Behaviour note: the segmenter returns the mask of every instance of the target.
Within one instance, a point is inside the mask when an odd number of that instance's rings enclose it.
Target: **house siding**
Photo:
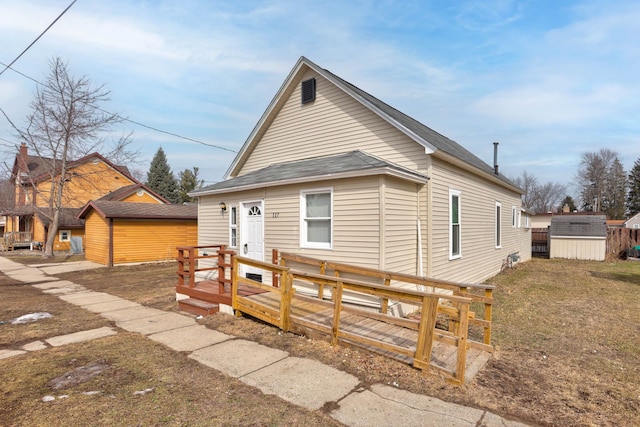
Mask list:
[[[325,79],[309,70],[302,79],[316,77],[317,98],[313,103],[302,105],[300,101],[300,87],[298,83],[286,101],[239,171],[231,176],[242,175],[268,166],[272,164],[351,151],[357,149],[413,170],[424,172],[426,168],[425,149]]]
[[[594,238],[550,237],[550,258],[576,259],[581,260],[589,260],[604,261],[606,254],[606,238]]]
[[[85,220],[85,228],[86,232],[84,246],[85,244],[85,258],[90,261],[105,265],[107,265],[109,260],[109,220],[101,217],[97,212],[91,211],[87,216]]]
[[[511,209],[514,205],[519,212],[521,204],[519,195],[454,166],[434,158],[431,179],[433,191],[431,259],[432,270],[430,276],[435,278],[463,282],[478,282],[493,276],[499,271],[503,261],[511,253],[518,252],[522,255],[522,228],[512,228]],[[449,189],[461,191],[461,258],[449,260]],[[495,212],[496,202],[501,203],[501,247],[496,249],[495,220]]]
[[[174,260],[177,256],[176,246],[197,246],[197,226],[195,220],[148,220],[144,219],[138,220],[114,219],[113,232],[114,264]]]
[[[384,261],[380,267],[381,269],[410,274],[419,274],[418,267],[418,229],[417,224],[419,208],[418,192],[422,186],[412,183],[386,177],[384,184],[384,219],[382,228],[385,236],[384,241],[385,250],[383,251]],[[427,226],[421,223],[421,228]]]
[[[135,183],[121,173],[115,170],[108,165],[101,161],[94,163],[90,161],[69,169],[68,174],[69,180],[65,185],[62,198],[62,206],[69,208],[79,208],[84,206],[88,201],[97,199],[117,189]],[[46,180],[37,184],[37,194],[36,198],[37,206],[48,206],[49,199],[51,196],[51,181]]]
[[[142,203],[154,203],[158,204],[162,203],[157,199],[145,191],[140,197],[137,193],[134,193],[122,199],[121,201],[125,202]]]

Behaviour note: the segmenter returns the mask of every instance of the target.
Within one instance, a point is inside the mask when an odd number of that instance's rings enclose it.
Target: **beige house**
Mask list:
[[[531,258],[531,241],[528,215],[521,207],[522,191],[492,167],[461,146],[310,61],[302,56],[290,73],[230,166],[223,181],[191,193],[198,198],[198,241],[200,245],[225,243],[243,255],[270,262],[272,249],[375,268],[461,282],[480,282],[498,273],[507,256],[517,252],[522,262]],[[261,272],[248,270],[240,273],[259,279]]]
[[[624,222],[624,228],[640,229],[640,213],[637,213],[637,214],[633,216]]]

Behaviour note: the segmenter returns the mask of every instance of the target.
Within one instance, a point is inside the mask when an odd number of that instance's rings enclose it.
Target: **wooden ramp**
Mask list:
[[[341,331],[362,338],[380,341],[396,347],[407,349],[407,353],[415,354],[418,337],[418,330],[393,324],[348,311],[341,314],[340,325]],[[291,305],[291,323],[290,328],[292,332],[315,338],[327,339],[331,337],[334,312],[334,303],[293,294]],[[457,347],[453,345],[436,341],[433,346],[431,356],[431,362],[446,372],[454,372],[457,364]],[[469,382],[478,373],[491,357],[491,352],[475,348],[469,348],[466,353],[466,366],[464,380]],[[413,357],[407,354],[383,350],[378,347],[365,344],[356,339],[343,338],[339,336],[339,343],[351,345],[395,359],[408,364],[413,364]],[[263,293],[248,297],[254,303],[277,311],[281,301],[272,293]],[[443,330],[443,335],[448,332]]]
[[[439,372],[452,382],[460,385],[473,378],[489,359],[493,349],[491,344],[493,285],[458,283],[316,259],[296,254],[274,252],[272,264],[239,256],[220,245],[179,247],[177,293],[190,299],[181,301],[181,308],[194,298],[196,305],[188,309],[206,311],[205,315],[218,310],[218,304],[230,305],[237,315],[247,314],[280,328],[316,338],[328,338],[333,345],[341,343],[360,347],[409,364],[418,369]],[[197,283],[196,273],[212,277]],[[401,312],[417,314],[409,318],[398,316]],[[259,273],[241,275],[240,271],[254,271]]]

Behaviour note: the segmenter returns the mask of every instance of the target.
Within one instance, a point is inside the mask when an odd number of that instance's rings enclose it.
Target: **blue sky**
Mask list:
[[[79,0],[13,67],[39,80],[48,73],[48,60],[57,55],[67,61],[73,74],[89,76],[94,83],[106,84],[113,94],[107,108],[145,124],[237,152],[293,66],[302,55],[457,142],[490,164],[493,160],[493,141],[500,141],[499,165],[505,174],[518,177],[525,169],[543,182],[573,183],[581,153],[606,147],[617,151],[627,171],[640,156],[640,1],[391,1],[196,1]],[[174,173],[196,165],[207,184],[221,180],[235,153],[176,138],[125,122],[118,131],[134,131],[135,145],[142,150],[141,164],[134,166],[145,174],[155,151],[162,145]],[[0,62],[10,63],[72,0],[0,0]],[[0,76],[0,105],[17,124],[26,116],[35,88],[33,82],[9,70]],[[4,117],[0,121],[0,144],[7,160],[15,153],[4,140],[16,141]]]

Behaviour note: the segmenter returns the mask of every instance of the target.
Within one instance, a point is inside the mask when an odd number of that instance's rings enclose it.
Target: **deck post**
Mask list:
[[[484,344],[491,345],[492,333],[492,303],[485,303],[484,316],[484,320],[489,321],[488,326],[485,326],[484,331]],[[485,296],[489,298],[493,299],[493,289],[485,289]]]
[[[467,342],[469,319],[469,303],[461,303],[459,305],[459,325],[457,334],[457,360],[455,374],[455,378],[459,381],[461,385],[464,384],[465,379],[466,357],[468,343]]]
[[[416,365],[415,360],[425,363],[418,363],[417,365],[428,371],[430,366],[431,355],[433,346],[434,332],[436,323],[438,298],[425,295],[423,298],[421,315],[416,346],[416,352],[414,358],[414,365]]]
[[[332,346],[336,346],[338,344],[338,340],[340,325],[340,315],[342,308],[342,301],[343,285],[342,281],[337,281],[336,285],[334,289],[334,308],[332,328],[332,340],[331,342]]]
[[[386,314],[388,313],[389,299],[387,298],[382,298],[381,309],[381,313]],[[384,280],[384,285],[386,286],[390,286],[391,282],[390,276],[386,276]]]
[[[323,300],[324,298],[324,283],[318,283],[318,299]],[[320,273],[321,275],[325,275],[326,269],[326,261],[322,261],[320,267]]]
[[[196,270],[195,261],[195,254],[196,250],[194,247],[190,247],[189,250],[189,287],[191,288],[195,287],[195,268]]]
[[[272,286],[277,288],[278,286],[279,288],[279,277],[278,273],[274,270],[272,273]],[[278,254],[278,250],[274,248],[273,250],[272,248],[272,262],[274,265],[278,265],[278,258],[279,258]]]
[[[291,329],[291,314],[292,292],[293,294],[292,285],[292,275],[288,271],[284,270],[280,273],[281,287],[281,301],[280,305],[281,329],[286,332]]]

